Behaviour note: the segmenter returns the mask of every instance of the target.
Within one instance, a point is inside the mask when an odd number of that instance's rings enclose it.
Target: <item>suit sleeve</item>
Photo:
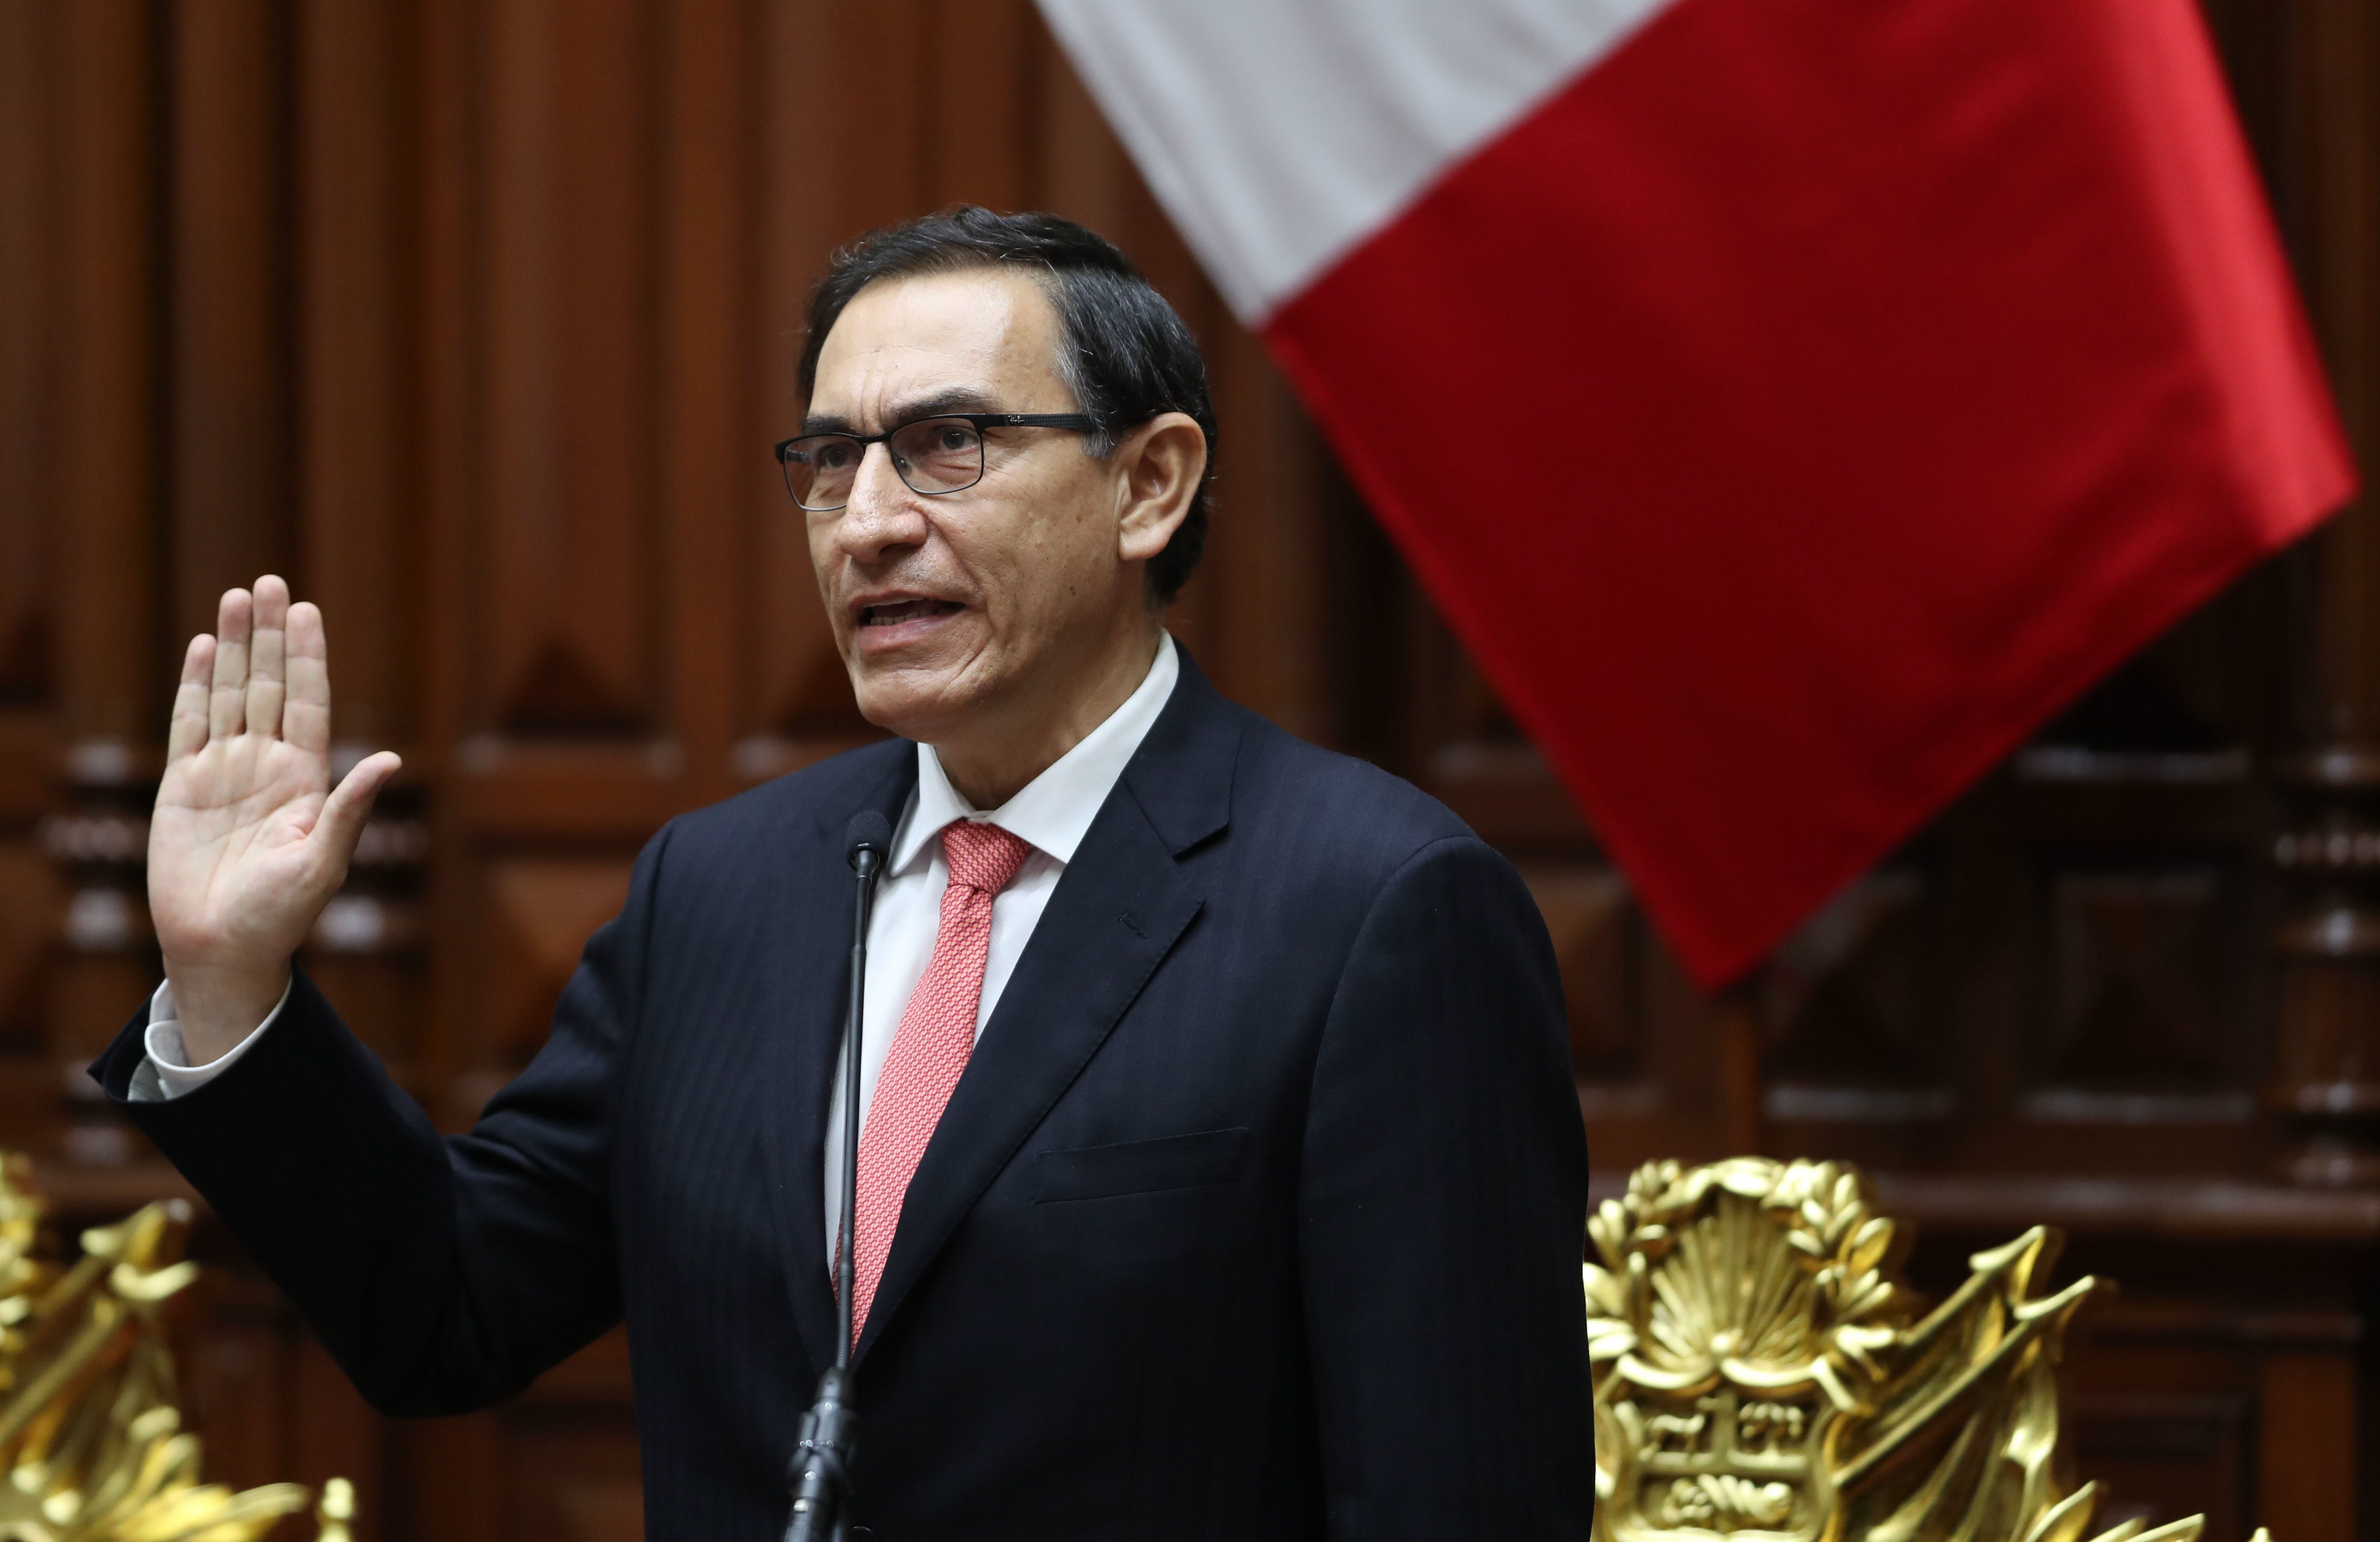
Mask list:
[[[1331,1539],[1337,1542],[1475,1536],[1523,1540],[1586,1537],[1594,1498],[1590,1388],[1580,1270],[1586,1202],[1586,1147],[1568,1059],[1560,981],[1542,918],[1515,871],[1475,837],[1438,840],[1407,860],[1379,893],[1352,951],[1317,1056],[1301,1180],[1301,1268]]]
[[[128,1084],[144,1051],[145,1009],[91,1069],[106,1091],[176,1164],[297,1305],[366,1398],[385,1414],[423,1415],[468,1412],[504,1399],[616,1322],[622,1312],[611,1208],[611,1135],[618,1088],[643,999],[651,917],[667,830],[640,855],[625,910],[593,936],[557,1007],[550,1039],[523,1074],[492,1099],[470,1133],[444,1139],[300,972],[283,1016],[239,1062],[207,1084],[173,1101],[127,1101]]]

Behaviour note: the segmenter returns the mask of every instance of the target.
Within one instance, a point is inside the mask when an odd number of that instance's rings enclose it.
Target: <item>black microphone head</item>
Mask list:
[[[868,809],[855,815],[846,828],[846,859],[856,868],[862,849],[872,849],[880,859],[889,853],[892,838],[891,828],[885,817],[879,811]]]

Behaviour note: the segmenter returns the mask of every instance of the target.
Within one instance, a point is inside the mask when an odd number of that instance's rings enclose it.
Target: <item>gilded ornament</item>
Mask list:
[[[2054,1292],[2046,1287],[2061,1237],[2043,1227],[1972,1257],[1968,1281],[1930,1311],[1900,1280],[1906,1234],[1877,1209],[1869,1180],[1848,1164],[1742,1158],[1689,1169],[1672,1160],[1647,1164],[1588,1221],[1594,1260],[1584,1267],[1596,1416],[1599,1542],[2083,1542],[2098,1496],[2096,1484],[2075,1485],[2062,1436],[2056,1375],[2066,1330],[2082,1305],[2109,1288],[2087,1276]],[[2204,1519],[2195,1515],[2146,1532],[2136,1520],[2100,1533],[2094,1542],[2195,1542]]]
[[[189,1222],[188,1208],[177,1200],[152,1204],[120,1223],[82,1233],[83,1257],[67,1268],[47,1259],[40,1246],[43,1205],[30,1184],[30,1163],[22,1156],[0,1156],[0,1542],[255,1542],[312,1499],[301,1485],[279,1484],[240,1492],[201,1481],[200,1439],[181,1427],[175,1368],[160,1310],[195,1278],[196,1267],[181,1257]],[[332,1481],[320,1513],[321,1539],[344,1541],[354,1501],[345,1480]]]

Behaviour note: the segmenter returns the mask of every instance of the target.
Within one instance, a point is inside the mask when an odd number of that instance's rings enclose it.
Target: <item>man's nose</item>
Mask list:
[[[889,446],[880,442],[866,447],[836,532],[839,544],[853,557],[869,562],[893,548],[920,544],[925,538],[926,523],[916,504],[916,496],[896,473]]]

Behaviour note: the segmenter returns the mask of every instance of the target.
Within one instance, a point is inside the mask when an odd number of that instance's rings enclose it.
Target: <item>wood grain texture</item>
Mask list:
[[[0,6],[0,712],[44,700],[52,688],[53,626],[47,543],[54,468],[51,448],[57,427],[54,392],[53,316],[57,303],[56,187],[58,114],[54,99],[61,18],[36,0],[7,0]]]
[[[473,627],[481,660],[474,715],[490,727],[532,735],[629,734],[658,727],[661,533],[653,517],[658,437],[652,417],[657,348],[656,15],[639,0],[501,0],[486,11],[484,216],[486,288],[478,311],[485,330],[488,412],[482,505],[502,515],[483,522],[468,561],[485,598]]]
[[[418,722],[420,553],[413,324],[417,317],[413,159],[407,140],[416,85],[410,69],[412,19],[397,0],[310,0],[296,11],[298,317],[297,321],[298,537],[300,592],[335,618],[337,737],[373,747],[409,747]]]
[[[180,637],[212,628],[221,591],[267,572],[286,572],[293,553],[290,527],[292,407],[288,342],[287,34],[271,0],[195,0],[172,9],[172,445],[173,612]]]
[[[58,461],[55,472],[59,717],[66,739],[152,740],[154,710],[162,702],[160,635],[169,629],[158,603],[163,552],[156,527],[159,334],[152,312],[159,236],[153,212],[154,131],[164,112],[152,70],[152,11],[138,0],[97,0],[64,8],[59,101],[61,212]]]

